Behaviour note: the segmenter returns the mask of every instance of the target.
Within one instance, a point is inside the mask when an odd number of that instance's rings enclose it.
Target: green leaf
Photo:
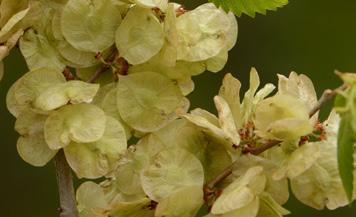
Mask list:
[[[352,201],[353,187],[353,160],[354,146],[355,140],[353,137],[354,132],[352,132],[351,123],[349,122],[350,118],[348,114],[342,117],[340,124],[338,136],[338,147],[337,151],[338,161],[338,166],[341,179],[348,198],[350,202]]]
[[[232,11],[235,15],[240,16],[244,13],[251,17],[255,17],[256,12],[257,13],[266,14],[267,9],[268,10],[276,10],[276,9],[285,5],[288,4],[288,0],[209,0],[209,1],[214,3],[215,5],[220,6],[225,10],[230,11]]]

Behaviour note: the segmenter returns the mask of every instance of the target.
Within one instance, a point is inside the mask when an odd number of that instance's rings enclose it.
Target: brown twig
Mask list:
[[[206,184],[205,187],[207,190],[212,189],[223,180],[230,176],[232,173],[232,172],[234,165],[237,162],[234,162],[231,164],[226,168],[217,176]]]
[[[245,151],[245,153],[249,153],[254,155],[258,155],[271,148],[280,144],[283,141],[275,140],[271,140],[265,143],[261,146],[259,146],[255,148],[253,148],[247,151]]]
[[[107,58],[106,60],[105,58],[105,63],[100,66],[95,72],[87,81],[89,83],[93,83],[99,78],[101,74],[108,70],[110,68],[110,64],[115,60],[118,54],[117,50],[115,49]]]
[[[66,160],[63,150],[60,150],[57,154],[54,159],[56,170],[56,174],[59,193],[60,205],[59,213],[60,211],[60,217],[79,217],[78,212],[76,204],[75,193],[73,185],[73,180],[72,176],[71,169]]]
[[[204,197],[207,201],[210,195],[214,192],[214,188],[220,183],[232,174],[233,169],[237,161],[235,161],[221,172],[220,174],[211,180],[207,182],[207,183],[204,187]],[[315,115],[321,108],[324,104],[331,100],[341,91],[345,90],[347,87],[345,84],[333,90],[329,89],[324,91],[324,92],[320,98],[315,106],[311,109],[309,113],[309,117],[311,117]],[[255,148],[249,148],[247,144],[245,147],[242,151],[243,154],[249,154],[258,155],[269,149],[278,145],[282,142],[281,141],[275,140],[270,140],[260,146],[259,146]]]
[[[227,167],[217,176],[208,182],[204,187],[204,189],[205,199],[208,200],[209,196],[214,190],[215,186],[222,182],[224,180],[231,175],[234,167],[237,162],[238,161],[235,161]],[[246,150],[243,151],[244,155],[245,154],[249,153],[254,155],[258,155],[271,148],[281,143],[281,141],[274,140],[270,140],[272,141],[269,141],[263,145],[259,147]]]
[[[340,92],[344,90],[346,90],[347,86],[348,85],[344,84],[343,85],[335,89],[329,89],[325,90],[315,106],[312,108],[309,114],[309,117],[311,117],[315,115],[321,108],[325,103],[331,100]]]

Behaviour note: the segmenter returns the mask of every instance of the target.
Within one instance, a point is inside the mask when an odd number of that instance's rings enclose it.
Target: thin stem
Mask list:
[[[315,106],[312,108],[309,114],[309,117],[311,117],[315,115],[321,108],[324,104],[331,100],[341,91],[345,90],[347,87],[346,83],[345,85],[344,83],[343,85],[335,89],[329,89],[325,90]]]
[[[207,189],[212,189],[223,180],[230,176],[232,173],[233,168],[235,163],[237,162],[235,161],[222,171],[220,174],[210,181],[205,185]]]
[[[263,144],[263,145],[252,149],[245,153],[249,153],[254,155],[258,155],[271,148],[280,144],[282,141],[275,140],[271,140],[267,142]]]
[[[114,50],[107,58],[106,60],[105,58],[105,63],[100,66],[95,72],[87,81],[89,83],[93,83],[99,78],[101,74],[108,70],[110,68],[110,64],[116,59],[118,53],[117,50]]]
[[[60,205],[59,214],[60,212],[60,217],[79,217],[78,212],[76,204],[75,193],[73,185],[73,181],[72,176],[71,169],[66,160],[63,150],[60,150],[57,154],[54,159],[56,170],[56,174],[59,193]]]
[[[329,89],[324,91],[324,92],[320,98],[315,106],[311,109],[309,113],[309,117],[311,117],[315,115],[321,108],[326,103],[331,100],[341,91],[345,90],[347,87],[345,84],[333,90]],[[224,180],[232,174],[232,171],[237,161],[235,161],[221,172],[221,173],[211,180],[206,184],[204,190],[205,198],[207,198],[210,193],[214,191],[215,186],[222,182]],[[254,148],[246,148],[241,152],[244,154],[248,154],[258,155],[269,149],[278,145],[282,142],[281,141],[275,140],[270,140],[258,147]]]

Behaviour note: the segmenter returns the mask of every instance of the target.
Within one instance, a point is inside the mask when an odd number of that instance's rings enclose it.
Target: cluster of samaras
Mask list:
[[[206,71],[217,72],[222,70],[227,61],[228,53],[236,43],[238,28],[236,18],[213,4],[205,4],[187,12],[181,5],[162,0],[2,0],[0,6],[0,43],[0,58],[4,58],[17,43],[30,70],[14,83],[7,95],[7,105],[10,112],[17,118],[15,129],[20,135],[17,145],[18,152],[25,161],[35,166],[44,166],[60,151],[64,152],[67,162],[79,178],[95,179],[105,177],[102,183],[86,182],[77,190],[78,209],[81,217],[135,217],[194,217],[206,206],[210,212],[205,217],[251,217],[280,216],[290,213],[281,206],[289,199],[288,179],[293,192],[301,202],[318,209],[328,208],[333,209],[345,205],[356,196],[356,190],[350,195],[345,194],[337,163],[337,148],[340,120],[353,136],[356,131],[355,97],[354,74],[341,74],[346,86],[340,90],[337,113],[333,111],[327,121],[320,123],[318,116],[318,100],[312,83],[308,77],[292,72],[289,77],[279,75],[278,90],[274,93],[275,86],[269,83],[259,90],[260,81],[256,70],[252,69],[250,75],[250,88],[240,101],[240,82],[230,74],[226,75],[220,90],[214,101],[218,112],[217,116],[202,109],[189,110],[189,100],[185,97],[195,89],[192,77]],[[135,145],[127,141],[138,141]]]

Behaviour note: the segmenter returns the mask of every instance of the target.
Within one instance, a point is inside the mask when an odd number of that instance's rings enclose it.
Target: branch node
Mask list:
[[[105,61],[95,72],[87,81],[89,83],[93,83],[99,78],[101,74],[108,70],[110,68],[110,64],[112,64],[116,58],[118,54],[118,51],[115,49],[108,57]],[[97,58],[101,58],[101,53],[98,53],[96,57]]]

